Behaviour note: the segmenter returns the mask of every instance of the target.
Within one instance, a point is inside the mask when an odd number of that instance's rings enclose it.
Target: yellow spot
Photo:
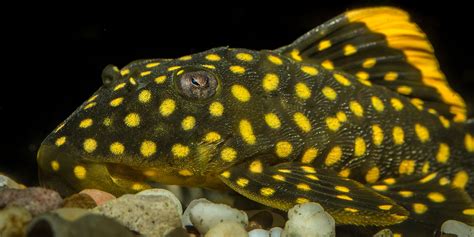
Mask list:
[[[285,173],[290,173],[293,171],[286,169],[278,169],[278,172]]]
[[[330,151],[327,156],[325,160],[325,164],[326,166],[330,166],[336,163],[341,160],[342,154],[342,150],[340,146],[334,146]]]
[[[420,124],[417,123],[415,126],[415,131],[417,135],[419,140],[423,143],[429,140],[430,139],[430,135],[428,129],[424,126]]]
[[[307,164],[312,163],[315,158],[317,157],[318,153],[318,149],[314,148],[310,148],[305,151],[301,160],[301,162]]]
[[[463,189],[465,188],[467,183],[468,183],[469,176],[468,176],[467,172],[462,170],[462,171],[457,172],[454,177],[452,183],[453,186],[456,187]]]
[[[379,146],[382,144],[384,138],[384,134],[382,129],[379,125],[375,124],[377,125],[372,125],[372,136],[374,145]]]
[[[344,200],[352,201],[353,199],[350,197],[346,195],[337,195],[336,198]]]
[[[323,95],[328,99],[331,100],[335,100],[337,98],[337,94],[335,90],[331,88],[326,86],[322,90]]]
[[[222,116],[222,115],[224,111],[224,106],[219,102],[213,102],[209,107],[209,111],[212,116],[217,117]]]
[[[384,105],[382,101],[382,100],[375,96],[372,96],[371,99],[372,104],[375,110],[379,112],[383,112],[385,106]]]
[[[350,175],[351,171],[349,168],[346,168],[344,169],[339,172],[339,176],[347,178]]]
[[[412,93],[412,88],[408,86],[401,86],[397,87],[397,92],[404,95],[408,95]]]
[[[213,65],[203,64],[204,65],[200,65],[202,66],[209,69],[215,69],[217,68]]]
[[[384,76],[384,80],[389,81],[393,81],[397,79],[398,77],[398,73],[394,72],[387,72]]]
[[[438,113],[435,109],[431,108],[430,107],[427,111],[432,114],[434,115],[438,115]]]
[[[237,153],[233,148],[229,147],[225,147],[221,152],[221,159],[227,162],[231,162],[234,161],[237,156]]]
[[[278,86],[279,82],[279,78],[278,75],[271,73],[269,73],[265,75],[262,81],[262,85],[264,89],[266,92],[270,92],[276,90]]]
[[[346,193],[349,193],[350,191],[350,189],[344,186],[335,186],[335,190]]]
[[[262,165],[261,161],[257,160],[255,161],[254,161],[250,164],[249,169],[252,173],[262,173],[263,169],[263,165]]]
[[[309,179],[316,181],[320,180],[319,179],[318,177],[312,174],[309,174],[304,176],[307,177]]]
[[[146,189],[146,185],[139,183],[133,183],[131,187],[132,190],[139,191],[145,189]]]
[[[335,75],[333,75],[337,82],[338,81],[341,85],[346,86],[350,86],[351,84],[351,82],[344,76],[340,74],[336,73],[333,74]]]
[[[377,191],[386,191],[388,190],[388,186],[386,185],[373,185],[372,188]]]
[[[347,121],[347,117],[345,113],[341,111],[337,112],[336,115],[337,119],[341,122],[345,122]]]
[[[130,70],[128,69],[124,69],[120,71],[120,73],[123,77],[124,76],[130,73]]]
[[[402,102],[398,99],[396,98],[392,98],[391,100],[391,104],[393,108],[397,111],[398,111],[402,110],[404,106]]]
[[[221,173],[221,177],[222,176],[226,178],[229,178],[231,174],[229,171],[225,171]]]
[[[299,56],[299,51],[296,49],[295,49],[291,51],[290,54],[293,59],[297,61],[302,61],[302,59],[300,55]]]
[[[411,191],[400,191],[398,192],[402,197],[407,198],[412,197],[414,193]]]
[[[211,143],[219,141],[221,138],[220,134],[216,132],[210,132],[208,133],[204,136],[203,141],[208,142],[206,143]]]
[[[300,197],[296,199],[296,203],[301,204],[303,204],[308,202],[310,201],[306,198],[304,198]]]
[[[474,136],[470,134],[466,134],[464,140],[465,149],[469,152],[474,152]]]
[[[88,104],[84,107],[84,110],[94,107],[96,104],[97,103],[93,102]]]
[[[354,208],[346,207],[345,209],[344,207],[344,211],[355,213],[356,213],[360,210]]]
[[[146,68],[152,68],[157,66],[161,64],[158,62],[154,62],[156,63],[150,63],[146,64]]]
[[[242,178],[238,178],[236,182],[238,186],[242,187],[246,187],[248,185],[249,181],[248,179]]]
[[[368,73],[364,71],[360,71],[356,73],[356,76],[362,84],[366,84],[368,81],[366,80],[370,78],[368,77],[370,77]]]
[[[305,100],[311,97],[311,91],[307,86],[307,85],[301,82],[298,82],[295,86],[295,92],[297,96],[301,99]]]
[[[141,72],[140,75],[142,77],[146,76],[151,74],[151,71],[143,71],[145,72]]]
[[[180,75],[184,73],[184,70],[180,69],[182,70],[179,70],[176,74],[176,75]]]
[[[195,125],[196,121],[194,117],[192,116],[188,116],[184,118],[181,123],[182,129],[186,131],[193,129]]]
[[[195,174],[191,171],[187,169],[181,169],[183,170],[179,170],[178,173],[179,174],[182,176],[187,176],[185,177],[189,176],[193,176],[191,175]]]
[[[422,168],[422,172],[423,174],[427,174],[429,171],[430,165],[429,161],[427,161],[423,164]]]
[[[439,119],[441,123],[443,126],[443,127],[448,128],[450,127],[450,121],[443,116],[439,116]]]
[[[409,101],[419,110],[423,110],[423,106],[424,102],[420,99],[416,98],[414,98]]]
[[[297,189],[304,191],[308,191],[312,189],[310,187],[309,185],[304,183],[301,183],[296,185]]]
[[[334,66],[332,62],[333,61],[327,60],[324,61],[320,64],[325,68],[329,70],[333,70],[334,68]]]
[[[125,149],[124,145],[119,142],[115,142],[111,144],[109,148],[111,153],[115,155],[119,155],[123,154],[123,153]]]
[[[350,44],[346,44],[348,45],[345,45],[343,51],[344,49],[344,55],[347,56],[351,55],[357,52],[357,48]]]
[[[445,143],[440,143],[436,157],[436,160],[440,163],[446,163],[449,158],[450,154],[450,150],[449,146]]]
[[[374,183],[379,179],[380,171],[378,167],[374,167],[370,169],[369,169],[366,174],[365,178],[368,183]]]
[[[126,83],[121,83],[119,84],[114,87],[114,91],[120,90],[121,89],[126,86]]]
[[[109,104],[111,105],[109,106],[115,107],[119,106],[123,101],[123,98],[121,97],[114,99],[112,101],[111,100]]]
[[[372,68],[376,63],[376,59],[374,58],[369,58],[365,60],[364,61],[362,65],[364,68]]]
[[[244,74],[245,72],[245,68],[241,66],[237,66],[233,65],[235,66],[230,66],[229,68],[233,73],[238,74]]]
[[[444,186],[450,183],[450,180],[446,177],[442,177],[441,179],[440,177],[439,184],[442,186]]]
[[[303,72],[309,75],[314,76],[318,74],[318,70],[314,67],[308,66],[302,66],[301,69]]]
[[[400,145],[404,143],[404,132],[402,128],[398,126],[395,126],[393,129],[392,133],[393,139],[395,145]]]
[[[278,57],[273,55],[268,55],[267,59],[274,64],[278,65],[282,65],[283,64],[282,60]]]
[[[463,214],[465,215],[469,215],[473,216],[474,214],[474,209],[472,208],[468,209],[463,210]]]
[[[133,77],[130,77],[129,80],[130,84],[134,85],[138,84],[137,83]]]
[[[181,68],[181,66],[172,66],[168,68],[168,71],[173,71],[177,70]]]
[[[231,91],[234,97],[238,100],[242,102],[247,102],[250,100],[251,96],[249,92],[244,86],[237,84],[236,84],[231,87]]]
[[[444,202],[446,199],[443,194],[442,194],[438,192],[430,192],[427,196],[432,202],[439,203]]]
[[[398,233],[393,233],[393,237],[402,237],[402,234]]]
[[[415,160],[403,160],[400,162],[399,169],[399,173],[402,174],[410,175],[414,173],[415,169]]]
[[[276,144],[275,151],[278,157],[283,158],[288,157],[291,153],[293,149],[292,145],[289,142],[285,141],[281,141]]]
[[[437,175],[436,171],[435,173],[432,173],[426,176],[419,181],[421,183],[426,183],[434,179],[434,177],[435,179]]]
[[[301,168],[304,172],[309,173],[316,173],[316,171],[313,167],[309,166],[301,166]]]
[[[50,165],[52,170],[54,171],[58,171],[60,169],[60,165],[58,161],[54,160],[52,160]]]
[[[245,53],[238,53],[237,55],[236,53],[236,58],[242,61],[244,61],[248,62],[253,60],[253,56],[251,54]]]
[[[137,127],[140,123],[140,116],[136,113],[129,113],[124,119],[124,123],[129,127]]]
[[[304,132],[308,132],[310,131],[312,127],[310,122],[308,118],[303,114],[299,112],[298,112],[293,115],[293,119],[294,121],[300,129]]]
[[[65,124],[63,123],[59,125],[54,131],[56,133],[57,132],[63,128]]]
[[[76,178],[82,180],[86,178],[87,172],[87,171],[84,166],[77,165],[79,166],[75,166],[73,170],[74,174]]]
[[[278,181],[285,181],[286,180],[284,176],[277,174],[278,175],[273,175],[272,178]]]
[[[79,125],[80,128],[86,128],[92,126],[93,122],[93,120],[89,118],[82,120]]]
[[[140,147],[140,151],[143,156],[145,157],[149,157],[153,155],[156,151],[156,144],[152,141],[146,140],[144,141],[143,141]]]
[[[188,155],[190,151],[189,147],[181,144],[174,144],[171,150],[174,156],[178,158],[182,158],[187,156]]]
[[[356,157],[364,155],[366,150],[366,144],[363,138],[361,137],[357,137],[354,142],[354,156],[356,156]]]
[[[144,90],[140,92],[138,98],[140,102],[145,103],[149,102],[151,98],[151,92],[148,90]]]
[[[331,47],[331,41],[329,40],[323,40],[319,42],[318,49],[320,51],[324,50],[330,47]]]
[[[192,59],[192,56],[188,55],[184,56],[183,56],[178,59],[182,61],[187,61]]]
[[[104,117],[103,124],[105,126],[110,126],[112,124],[112,120],[108,117],[106,117],[105,119]]]
[[[272,113],[267,113],[269,114],[265,114],[264,118],[266,123],[270,128],[274,129],[278,129],[281,125],[281,124],[280,120],[276,114]]]
[[[267,187],[263,188],[260,189],[260,194],[263,196],[268,197],[274,194],[275,190],[271,188]]]
[[[379,205],[378,207],[379,209],[388,211],[388,210],[392,209],[393,205],[386,204],[388,205]]]
[[[95,140],[91,138],[87,138],[89,139],[85,139],[83,143],[83,147],[86,152],[90,153],[96,150],[97,146],[97,144],[96,140]]]
[[[360,103],[359,103],[356,101],[352,101],[349,103],[349,107],[350,109],[356,116],[361,117],[362,117],[364,112],[363,108]]]
[[[63,136],[61,137],[57,139],[56,138],[55,144],[58,148],[59,147],[63,145],[64,143],[65,145],[66,139],[66,138],[67,137]]]
[[[165,117],[166,117],[172,114],[174,111],[176,107],[176,104],[174,100],[170,99],[165,99],[161,104],[159,108],[160,114]]]
[[[325,121],[327,126],[330,130],[336,132],[334,131],[338,131],[338,129],[339,129],[341,125],[338,119],[333,117],[327,117]]]
[[[256,140],[256,138],[253,132],[253,129],[251,123],[247,120],[244,119],[239,122],[239,130],[241,135],[243,139],[246,143],[251,145],[255,144]]]
[[[385,184],[392,185],[396,183],[396,180],[393,178],[386,178],[388,179],[384,179],[383,181]]]
[[[159,76],[154,79],[155,83],[160,84],[164,83],[167,77],[164,75],[160,76]]]
[[[221,60],[221,57],[219,55],[215,54],[209,54],[208,56],[207,54],[205,58],[210,61],[217,61]]]
[[[421,214],[425,213],[428,209],[429,208],[425,205],[421,203],[414,203],[413,206],[413,211],[417,214]]]

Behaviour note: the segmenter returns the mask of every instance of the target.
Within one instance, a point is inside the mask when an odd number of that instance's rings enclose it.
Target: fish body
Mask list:
[[[431,46],[425,36],[403,11],[394,8],[382,7],[349,11],[312,30],[290,45],[274,50],[253,50],[222,47],[174,59],[137,60],[121,69],[109,65],[103,72],[104,85],[46,138],[37,154],[41,183],[66,195],[84,188],[97,188],[117,194],[129,193],[151,188],[153,183],[172,184],[221,190],[231,189],[252,200],[277,209],[287,210],[296,204],[312,201],[320,203],[340,224],[372,226],[391,226],[401,234],[406,232],[402,225],[413,223],[424,228],[426,234],[446,220],[455,219],[474,225],[473,185],[474,165],[474,127],[466,118],[465,104],[460,96],[450,88],[438,66]]]

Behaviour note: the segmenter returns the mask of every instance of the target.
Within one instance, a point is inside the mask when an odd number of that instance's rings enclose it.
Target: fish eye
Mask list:
[[[202,70],[200,71],[196,71],[186,72],[182,74],[178,80],[177,86],[181,94],[189,98],[194,99],[206,99],[212,97],[216,93],[217,89],[218,82],[215,75],[207,71]]]
[[[109,87],[113,84],[113,82],[121,78],[121,76],[119,70],[116,66],[109,64],[103,70],[101,75],[102,81],[104,86]]]

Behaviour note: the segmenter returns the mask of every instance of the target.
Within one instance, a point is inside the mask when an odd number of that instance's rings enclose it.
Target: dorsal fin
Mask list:
[[[450,87],[435,57],[433,48],[426,36],[415,23],[411,22],[408,13],[400,9],[389,7],[376,7],[359,9],[346,12],[313,29],[289,45],[275,50],[298,61],[303,61],[311,63],[317,63],[328,69],[342,70],[353,74],[362,79],[369,79],[375,84],[381,85],[413,99],[414,104],[422,105],[433,113],[437,113],[458,122],[466,121],[466,107],[462,97]]]

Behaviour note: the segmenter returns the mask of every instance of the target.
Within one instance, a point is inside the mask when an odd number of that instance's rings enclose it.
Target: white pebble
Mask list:
[[[192,208],[197,204],[202,202],[205,203],[213,203],[208,200],[204,198],[199,198],[201,199],[196,199],[190,202],[183,214],[182,218],[182,222],[183,226],[191,226],[193,225],[190,219],[190,213]]]
[[[448,220],[443,223],[441,227],[441,232],[448,234],[454,234],[458,236],[474,237],[474,227],[466,224],[462,222],[454,220]]]
[[[333,218],[327,213],[324,210],[319,204],[310,202],[309,203],[301,204],[295,206],[289,210],[288,215],[289,219],[286,223],[282,236],[287,237],[291,236],[304,237],[335,237],[335,222]]]
[[[220,223],[227,221],[238,223],[244,227],[248,226],[248,218],[246,213],[242,211],[232,208],[230,206],[223,204],[217,204],[206,201],[201,200],[193,206],[189,208],[189,217],[191,222],[201,234],[205,234],[210,229],[214,226]]]
[[[177,197],[171,192],[165,189],[148,189],[135,194],[138,195],[159,196],[163,196],[168,198],[175,203],[177,209],[180,214],[184,213],[183,212],[182,206],[181,203]]]
[[[393,237],[393,234],[391,230],[389,229],[384,229],[376,233],[373,237]]]
[[[269,237],[270,235],[269,236],[269,231],[262,229],[255,229],[250,231],[249,230],[248,235],[250,237]]]
[[[211,228],[204,236],[207,237],[248,237],[248,233],[247,233],[242,225],[238,223],[225,221],[225,222],[220,223]]]
[[[274,227],[270,229],[270,237],[281,237],[283,230],[281,227]]]

